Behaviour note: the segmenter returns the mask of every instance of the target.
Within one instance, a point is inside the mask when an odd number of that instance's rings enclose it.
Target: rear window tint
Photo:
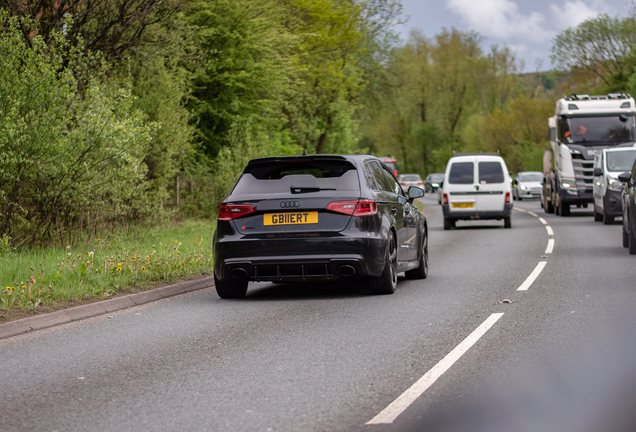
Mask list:
[[[278,162],[257,164],[247,167],[233,190],[232,194],[280,193],[285,192],[289,193],[292,187],[322,190],[351,191],[359,191],[360,187],[356,168],[351,163],[344,161],[317,161],[313,161],[285,163]]]
[[[479,184],[498,183],[504,183],[504,175],[502,167],[500,162],[479,162]]]
[[[449,176],[449,184],[472,184],[474,180],[474,162],[456,162],[451,165]]]

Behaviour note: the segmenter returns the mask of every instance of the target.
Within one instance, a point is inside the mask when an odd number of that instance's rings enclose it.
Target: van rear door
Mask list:
[[[448,175],[448,179],[445,183],[444,188],[444,193],[448,194],[449,205],[449,209],[452,213],[471,212],[476,211],[477,201],[475,178],[475,167],[474,158],[462,158],[451,163]]]
[[[506,185],[506,177],[504,173],[504,168],[499,160],[492,160],[490,161],[481,161],[477,162],[478,180],[477,189],[477,211],[501,211],[504,209],[505,197],[505,192],[509,189],[509,185]]]

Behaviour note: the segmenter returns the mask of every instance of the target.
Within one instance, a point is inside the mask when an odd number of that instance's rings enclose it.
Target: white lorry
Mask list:
[[[598,151],[605,148],[634,147],[636,138],[635,121],[636,105],[634,99],[629,94],[615,93],[601,96],[573,95],[557,100],[555,116],[548,120],[551,148],[544,153],[543,165],[544,179],[543,183],[542,206],[545,212],[565,216],[570,215],[570,206],[585,207],[594,202],[593,191],[594,157]]]

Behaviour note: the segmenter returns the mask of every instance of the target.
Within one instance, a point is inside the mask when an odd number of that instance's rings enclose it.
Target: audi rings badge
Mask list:
[[[300,207],[300,202],[298,201],[282,201],[280,204],[280,208],[291,209]]]

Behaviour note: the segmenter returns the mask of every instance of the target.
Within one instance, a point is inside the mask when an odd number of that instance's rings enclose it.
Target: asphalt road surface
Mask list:
[[[636,430],[636,259],[622,247],[620,222],[609,227],[593,222],[591,209],[573,209],[571,218],[545,214],[537,201],[516,202],[511,229],[504,229],[502,221],[457,222],[457,229],[443,231],[441,209],[434,194],[423,198],[430,229],[430,273],[425,281],[409,281],[401,277],[395,295],[373,296],[356,283],[324,284],[251,284],[245,300],[220,300],[213,289],[201,290],[122,311],[0,341],[0,431],[552,431],[619,431]]]

